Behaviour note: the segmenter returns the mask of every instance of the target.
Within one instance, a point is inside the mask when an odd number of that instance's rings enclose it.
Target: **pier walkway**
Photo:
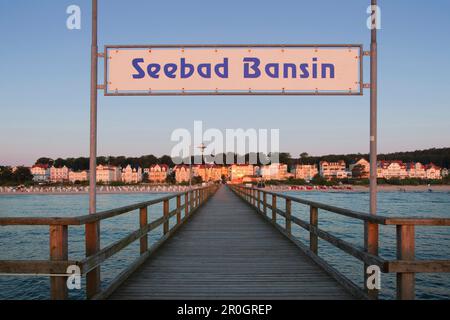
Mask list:
[[[351,295],[329,275],[304,254],[291,242],[240,199],[228,187],[222,187],[188,222],[112,294],[111,299],[265,299],[351,299]]]
[[[415,274],[420,273],[450,273],[450,260],[416,260],[415,247],[415,228],[450,227],[450,218],[383,216],[354,211],[283,194],[241,185],[220,186],[214,182],[187,190],[168,194],[156,199],[92,214],[64,217],[0,217],[0,232],[11,232],[11,228],[25,226],[47,226],[49,233],[49,260],[0,260],[0,274],[46,276],[50,278],[50,296],[53,300],[70,298],[67,281],[76,269],[86,280],[85,292],[88,299],[378,299],[380,293],[373,287],[364,289],[360,282],[352,281],[349,276],[324,259],[319,248],[319,240],[324,241],[357,260],[361,269],[361,278],[367,275],[362,267],[371,272],[394,273],[396,277],[396,298],[404,300],[415,299]],[[364,246],[344,240],[332,230],[323,230],[318,220],[326,222],[331,217],[320,212],[328,212],[364,226],[359,239],[364,239]],[[101,266],[108,260],[135,242],[139,243],[139,255],[106,284],[102,280]],[[100,233],[100,223],[125,214],[135,220],[136,228],[107,246],[101,246],[101,238],[114,236],[109,229]],[[84,228],[86,254],[84,258],[72,260],[69,254],[69,232],[74,228]],[[379,239],[380,227],[395,229],[396,252],[388,259],[378,253],[379,244],[387,239]],[[292,233],[293,226],[308,236],[301,239]],[[296,212],[302,207],[309,213],[309,220]],[[156,231],[157,238],[148,236],[151,231]],[[155,211],[161,214],[155,217]]]

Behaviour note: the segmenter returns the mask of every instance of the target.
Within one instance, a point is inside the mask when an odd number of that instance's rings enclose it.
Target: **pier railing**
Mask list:
[[[284,235],[297,245],[300,249],[333,277],[355,296],[364,299],[371,299],[379,297],[377,290],[364,290],[319,256],[318,243],[319,239],[324,240],[335,247],[363,262],[367,266],[377,265],[382,273],[396,273],[396,289],[397,299],[408,300],[415,298],[415,273],[450,273],[450,260],[415,260],[415,226],[450,226],[450,218],[413,218],[377,216],[336,207],[291,196],[239,185],[231,185],[232,191],[249,204]],[[368,253],[368,249],[355,245],[319,228],[319,209],[350,218],[362,221],[366,227],[374,227],[377,232],[376,242],[378,242],[378,225],[396,226],[397,260],[387,260],[378,255]],[[293,215],[292,208],[292,202],[308,206],[310,221],[305,221]],[[309,232],[309,246],[293,235],[291,230],[293,223]],[[277,216],[282,216],[286,222],[284,226],[277,223]],[[282,200],[284,203],[284,210],[280,209]],[[367,243],[373,245],[378,248],[378,243]],[[271,198],[270,203],[267,198]]]
[[[80,276],[86,275],[86,293],[88,299],[101,299],[108,296],[173,234],[217,189],[217,184],[172,194],[153,200],[93,214],[71,217],[6,217],[0,218],[0,226],[27,226],[34,225],[49,226],[49,242],[50,260],[0,260],[0,273],[39,275],[50,275],[51,299],[64,299],[68,298],[67,279],[71,274],[67,272],[70,266],[77,266],[80,271]],[[97,230],[96,240],[100,237],[99,226],[101,221],[130,212],[139,209],[139,228],[121,239],[105,247],[92,252],[92,240],[90,236],[92,230]],[[103,262],[137,240],[140,240],[140,255],[135,261],[113,279],[105,289],[101,290],[101,283],[99,268]],[[69,260],[68,253],[68,226],[82,226],[86,227],[86,257],[80,261]],[[161,203],[163,204],[162,216],[154,221],[148,222],[148,207]],[[163,236],[156,242],[149,247],[148,233],[163,224]],[[170,199],[176,199],[176,208],[170,211],[169,203]],[[169,220],[176,215],[176,223],[171,229]]]

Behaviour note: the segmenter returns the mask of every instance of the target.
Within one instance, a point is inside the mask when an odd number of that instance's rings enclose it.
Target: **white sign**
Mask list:
[[[137,47],[126,46],[106,47],[105,82],[105,95],[140,95],[217,94],[331,94],[362,95],[362,46],[224,46],[159,46]]]

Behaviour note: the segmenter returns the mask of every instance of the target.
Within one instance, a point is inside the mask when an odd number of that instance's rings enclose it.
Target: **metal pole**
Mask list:
[[[91,76],[90,99],[90,154],[89,177],[89,213],[92,214],[96,213],[96,167],[97,145],[97,92],[98,70],[97,15],[98,5],[97,0],[92,0],[92,33],[91,56]],[[94,254],[99,250],[100,246],[99,235],[100,237],[99,223],[95,222],[86,225],[86,257]],[[96,268],[87,273],[87,294],[88,298],[92,297],[99,291],[100,279],[100,268]]]
[[[377,215],[377,30],[378,26],[377,25],[378,14],[377,9],[377,0],[371,0],[372,12],[372,18],[376,21],[372,21],[370,55],[370,215]],[[378,229],[378,224],[370,223],[365,223],[365,248],[367,252],[373,255],[378,255],[378,238],[379,234]],[[370,299],[378,299],[378,290],[369,290],[368,293]],[[368,265],[365,265],[364,273],[366,282],[368,276],[366,272]]]
[[[370,213],[376,216],[377,210],[377,25],[371,29],[371,53],[370,80],[371,84],[370,97]],[[377,6],[377,0],[372,0],[372,6]]]

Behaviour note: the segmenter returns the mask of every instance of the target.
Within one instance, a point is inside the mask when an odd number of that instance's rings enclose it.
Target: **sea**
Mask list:
[[[64,195],[0,195],[0,217],[45,217],[56,216],[67,217],[88,214],[88,195],[66,194]],[[450,192],[378,192],[378,214],[387,216],[414,217],[435,217],[450,218]],[[0,226],[0,260],[45,260],[49,258],[49,231],[47,226]],[[32,275],[10,275],[0,274],[0,300],[38,300],[49,299],[49,277]],[[450,260],[450,227],[416,227],[416,259],[429,260]],[[363,246],[364,230],[362,221],[319,210],[319,227],[324,230],[342,239],[358,246]],[[369,204],[369,194],[365,192],[300,192],[286,192],[286,194],[301,198],[362,212],[367,212]],[[364,268],[361,262],[323,240],[319,240],[319,255],[348,278],[362,287]],[[450,299],[450,274],[416,274],[416,298],[425,300]],[[129,233],[139,228],[139,216],[137,210],[101,222],[101,246],[103,247],[119,240]],[[103,288],[139,256],[139,243],[135,242],[103,263],[101,267],[102,284]],[[162,197],[167,194],[102,194],[98,195],[98,210],[106,210]],[[380,255],[386,259],[396,259],[396,239],[395,226],[380,226]],[[70,226],[69,231],[69,260],[81,260],[85,256],[84,245],[84,226]],[[381,274],[380,299],[395,299],[395,274]],[[291,214],[309,222],[309,207],[293,202]],[[85,279],[83,276],[80,289],[69,290],[69,299],[85,299]],[[309,234],[303,229],[293,224],[292,233],[307,245]],[[162,204],[149,207],[149,222],[162,216]],[[150,243],[157,241],[162,236],[162,226],[149,234]],[[280,216],[277,221],[280,225],[284,225],[284,219]],[[171,211],[176,205],[175,200],[170,202]],[[169,222],[174,226],[176,216]]]

